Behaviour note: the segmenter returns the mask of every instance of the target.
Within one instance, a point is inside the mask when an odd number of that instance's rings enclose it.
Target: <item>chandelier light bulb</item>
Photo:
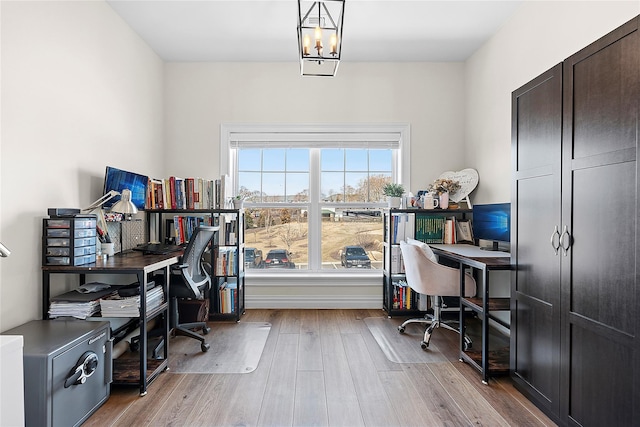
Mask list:
[[[337,53],[337,35],[336,33],[332,33],[330,40],[330,52],[332,55],[336,55]]]
[[[304,56],[308,56],[310,53],[310,45],[311,43],[309,35],[305,35],[303,41],[303,54]]]

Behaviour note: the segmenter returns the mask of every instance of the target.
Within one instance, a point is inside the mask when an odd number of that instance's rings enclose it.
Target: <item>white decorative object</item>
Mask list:
[[[476,187],[479,181],[479,177],[478,172],[474,169],[468,168],[457,172],[451,171],[447,171],[442,173],[439,178],[455,180],[458,181],[461,187],[458,191],[449,195],[449,198],[452,202],[457,203],[466,198]],[[468,207],[471,207],[470,202]]]
[[[400,208],[402,199],[401,197],[390,196],[386,196],[388,197],[389,208]]]

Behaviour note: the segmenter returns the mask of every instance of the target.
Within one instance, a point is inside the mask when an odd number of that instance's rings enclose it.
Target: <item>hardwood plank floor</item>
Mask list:
[[[458,337],[455,333],[441,329],[434,333],[429,351],[439,351],[444,356],[431,363],[395,363],[388,360],[363,321],[368,317],[387,317],[382,310],[247,310],[241,321],[271,323],[272,327],[257,369],[246,374],[180,374],[169,371],[163,373],[150,385],[146,396],[138,397],[138,387],[112,387],[110,399],[82,425],[87,426],[311,426],[534,426],[552,426],[556,425],[517,391],[508,377],[492,379],[489,386],[481,384],[479,372],[457,360]]]

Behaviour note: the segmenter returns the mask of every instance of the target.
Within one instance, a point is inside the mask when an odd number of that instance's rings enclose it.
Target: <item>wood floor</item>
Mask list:
[[[449,361],[445,362],[413,364],[389,362],[363,321],[366,317],[387,317],[381,310],[248,310],[241,320],[248,322],[270,322],[272,326],[257,370],[244,374],[179,374],[168,371],[163,373],[150,385],[146,396],[138,397],[138,388],[112,387],[110,399],[85,422],[84,426],[382,426],[549,426],[555,425],[516,390],[508,377],[492,379],[489,386],[481,384],[479,372],[458,360],[458,338],[455,333],[441,329],[435,332],[431,340]]]

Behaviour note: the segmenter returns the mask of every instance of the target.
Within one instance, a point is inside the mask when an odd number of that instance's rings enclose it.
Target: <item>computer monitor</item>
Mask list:
[[[498,204],[477,204],[473,206],[473,217],[472,224],[474,239],[479,240],[485,240],[492,243],[489,247],[482,247],[487,249],[494,250],[504,249],[505,244],[510,242],[510,224],[511,210],[510,203],[500,203]]]
[[[148,181],[148,177],[140,174],[126,171],[109,166],[106,167],[104,186],[104,195],[113,190],[121,193],[125,189],[130,189],[132,196],[132,201],[137,208],[141,210],[145,208],[145,204]],[[103,207],[110,207],[121,198],[117,196],[104,203]]]

